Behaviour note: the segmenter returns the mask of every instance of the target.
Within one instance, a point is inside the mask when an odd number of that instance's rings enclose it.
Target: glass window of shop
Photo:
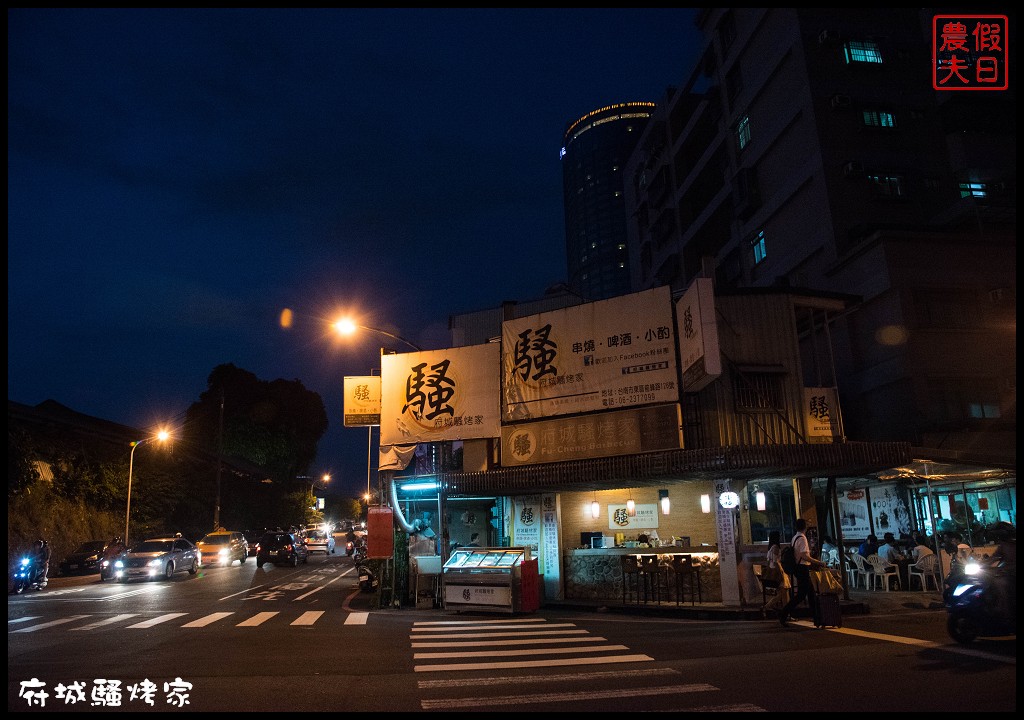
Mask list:
[[[987,531],[999,522],[1008,522],[1016,526],[1016,495],[1015,480],[994,482],[987,481],[914,487],[911,492],[915,513],[928,534],[940,533],[957,533],[971,546],[988,544]],[[929,512],[930,506],[934,506],[934,512]]]
[[[795,533],[794,524],[796,519],[794,490],[792,479],[770,479],[751,482],[747,483],[747,501],[750,526],[751,542],[756,543],[768,542],[768,533],[776,529],[782,538],[790,538]],[[763,493],[763,510],[759,508],[759,497]]]

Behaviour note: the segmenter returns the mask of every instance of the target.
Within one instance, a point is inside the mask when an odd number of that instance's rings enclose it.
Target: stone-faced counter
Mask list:
[[[572,549],[565,557],[565,572],[564,591],[566,599],[616,601],[622,603],[623,589],[622,557],[626,555],[647,555],[656,554],[665,559],[672,555],[691,556],[695,565],[699,564],[701,593],[703,602],[722,602],[720,573],[717,546],[700,546],[691,548],[668,547],[652,548],[626,548]]]

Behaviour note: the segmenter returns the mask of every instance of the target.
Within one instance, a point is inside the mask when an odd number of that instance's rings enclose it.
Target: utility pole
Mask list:
[[[216,481],[216,498],[215,503],[214,526],[213,530],[216,531],[220,526],[221,492],[221,486],[223,447],[223,435],[225,392],[222,385],[220,392],[219,426],[218,439],[218,463]]]

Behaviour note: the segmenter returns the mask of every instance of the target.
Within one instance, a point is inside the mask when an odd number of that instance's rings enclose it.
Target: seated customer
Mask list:
[[[873,554],[877,554],[879,546],[876,535],[870,534],[864,542],[858,547],[858,553],[865,558]]]
[[[883,538],[885,542],[878,549],[877,554],[886,562],[894,565],[906,560],[906,556],[896,547],[896,540],[892,532],[886,532]]]
[[[915,545],[911,551],[911,555],[912,559],[915,563],[919,561],[924,557],[935,554],[933,550],[928,546],[926,537],[918,532],[914,537]]]

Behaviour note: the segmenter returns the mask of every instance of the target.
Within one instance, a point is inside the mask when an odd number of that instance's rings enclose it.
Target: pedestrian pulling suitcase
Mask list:
[[[815,625],[818,627],[842,627],[842,620],[839,596],[833,593],[823,593],[816,596],[816,610]]]

